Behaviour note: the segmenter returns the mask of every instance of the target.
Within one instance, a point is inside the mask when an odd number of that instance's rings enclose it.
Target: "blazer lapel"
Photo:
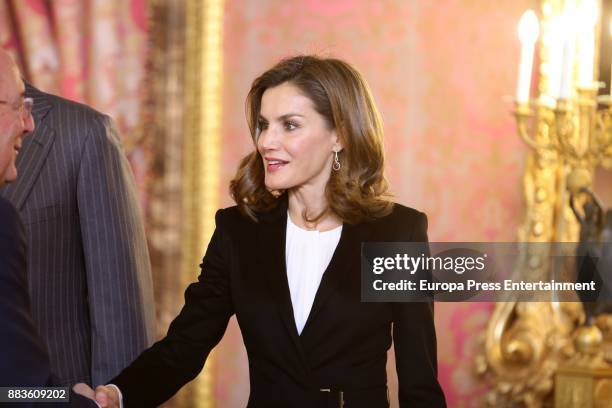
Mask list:
[[[35,128],[34,132],[24,138],[22,148],[17,158],[16,164],[18,169],[19,175],[18,181],[5,187],[3,195],[12,202],[17,209],[21,210],[29,193],[31,190],[39,174],[55,138],[55,131],[47,126],[44,120],[45,117],[52,108],[52,104],[48,95],[37,90],[26,83],[26,97],[31,97],[35,100],[32,112],[35,124]]]
[[[257,247],[257,255],[264,274],[269,284],[279,310],[280,317],[290,337],[296,348],[300,358],[306,367],[308,367],[307,361],[297,331],[291,300],[286,268],[285,252],[287,217],[287,199],[286,194],[278,200],[281,200],[276,209],[259,217],[261,225]]]
[[[323,275],[309,315],[301,335],[302,338],[306,332],[312,329],[317,317],[332,294],[337,293],[342,286],[350,277],[350,271],[359,266],[355,264],[360,260],[360,250],[364,232],[362,226],[343,224],[343,227],[340,239],[330,262]]]
[[[318,316],[331,296],[338,291],[350,276],[349,272],[355,268],[360,259],[361,242],[365,240],[365,230],[363,226],[344,224],[339,242],[329,264],[324,273],[318,289],[308,318],[302,333],[298,336],[291,300],[286,268],[285,252],[288,202],[285,193],[276,209],[259,217],[261,224],[257,246],[257,257],[277,303],[281,319],[306,369],[310,369],[305,355],[301,339],[307,331],[312,330]]]

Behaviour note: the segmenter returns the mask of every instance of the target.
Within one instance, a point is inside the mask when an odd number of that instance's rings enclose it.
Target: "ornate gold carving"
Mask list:
[[[604,314],[597,317],[596,322],[597,327],[601,330],[603,338],[602,350],[603,358],[608,364],[612,364],[612,315],[608,314]]]
[[[605,162],[612,140],[612,126],[610,110],[599,114],[596,110],[596,93],[594,89],[578,89],[575,100],[556,102],[549,97],[551,52],[553,37],[550,28],[552,18],[561,12],[566,3],[578,4],[579,0],[542,0],[542,33],[538,88],[540,96],[533,111],[528,105],[518,105],[515,113],[519,136],[533,149],[529,152],[523,181],[526,209],[525,219],[518,232],[519,242],[574,242],[578,240],[579,226],[569,205],[569,193],[591,185],[594,167]],[[497,304],[485,334],[485,352],[477,358],[477,370],[491,380],[493,388],[486,398],[489,406],[514,406],[539,407],[551,402],[554,374],[563,363],[583,364],[587,358],[591,364],[605,361],[600,350],[602,343],[595,330],[575,332],[583,318],[582,306],[578,303],[556,303],[551,298],[551,302],[533,303],[512,302]],[[604,395],[610,389],[608,384],[595,381],[592,377],[558,375],[555,399],[564,407],[593,407],[593,395]],[[518,261],[518,267],[523,275],[544,280],[549,278],[548,250],[543,246],[526,246]]]
[[[579,376],[577,377],[560,375],[557,379],[556,393],[555,398],[556,403],[555,404],[556,408],[591,408],[593,403],[592,399],[593,395],[592,391],[593,385],[593,380],[588,377]]]
[[[198,268],[208,241],[215,228],[214,215],[219,206],[218,198],[220,170],[219,150],[221,110],[222,43],[223,0],[186,0],[186,59],[185,70],[186,106],[183,154],[183,224],[182,228],[183,246],[183,255],[181,265],[181,276],[185,286],[196,279],[199,272]],[[209,355],[205,369],[188,388],[188,392],[181,406],[208,408],[214,405],[212,368],[215,363],[214,352]]]
[[[178,276],[177,266],[181,262],[183,239],[181,232],[182,222],[182,207],[183,173],[182,164],[184,96],[184,76],[185,40],[184,25],[185,12],[183,0],[152,0],[148,3],[150,23],[150,42],[146,89],[146,98],[143,111],[143,131],[148,137],[144,139],[151,154],[149,182],[147,186],[149,201],[147,211],[147,233],[153,273],[157,316],[158,339],[164,336],[170,323],[178,313],[183,303],[184,284]],[[188,406],[182,403],[186,398],[186,391],[181,391],[173,398],[164,404],[165,408]]]
[[[599,325],[579,327],[574,334],[576,353],[566,362],[559,367],[556,375],[555,398],[555,407],[561,408],[580,407],[590,408],[599,407],[612,408],[612,365],[605,360],[603,348],[605,338]],[[606,316],[603,320],[607,319],[611,316]],[[602,324],[602,319],[597,322]]]
[[[178,313],[182,305],[185,287],[196,279],[204,250],[214,228],[214,212],[219,205],[218,195],[219,171],[219,132],[221,97],[221,39],[223,0],[150,0],[149,13],[151,20],[151,49],[149,65],[149,87],[144,124],[146,131],[152,135],[149,148],[153,153],[151,183],[148,187],[151,199],[148,217],[149,241],[154,272],[160,336],[165,333],[170,322]],[[163,406],[168,407],[214,407],[212,367],[214,363],[214,353],[209,358],[203,373]]]
[[[607,379],[603,379],[598,382],[595,387],[594,396],[594,408],[612,408],[612,380]]]

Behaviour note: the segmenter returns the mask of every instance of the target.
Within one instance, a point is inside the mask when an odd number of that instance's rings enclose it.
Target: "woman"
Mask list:
[[[237,206],[216,213],[216,228],[203,261],[200,279],[186,290],[184,308],[171,325],[165,338],[151,347],[106,386],[96,389],[96,397],[103,406],[113,406],[122,398],[126,407],[146,407],[161,404],[199,373],[210,351],[221,340],[230,317],[236,313],[248,354],[251,390],[248,407],[388,407],[385,361],[394,334],[401,406],[445,407],[444,397],[436,377],[436,342],[431,303],[360,303],[360,246],[363,241],[427,241],[425,214],[393,203],[386,198],[387,184],[383,175],[383,144],[380,118],[364,78],[344,61],[302,55],[282,61],[255,80],[246,101],[247,118],[256,150],[244,158],[230,187]]]

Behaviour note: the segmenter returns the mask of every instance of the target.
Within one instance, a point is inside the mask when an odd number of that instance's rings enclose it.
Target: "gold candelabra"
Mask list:
[[[538,107],[539,126],[535,126],[535,131],[530,131],[529,124],[534,118],[534,111],[526,104],[517,104],[515,113],[519,135],[532,149],[542,154],[550,153],[557,154],[564,164],[571,169],[567,181],[567,187],[570,192],[577,192],[581,188],[591,186],[593,170],[600,165],[608,165],[612,152],[612,105],[609,98],[599,98],[599,102],[608,102],[609,109],[598,110],[597,87],[578,87],[577,96],[573,100],[559,99],[554,109],[541,102]],[[545,129],[545,134],[538,137],[538,133]]]
[[[612,167],[612,104],[610,98],[598,98],[598,84],[593,79],[596,73],[598,21],[593,20],[593,8],[600,5],[596,0],[542,0],[542,34],[539,48],[540,60],[538,80],[539,96],[533,105],[529,103],[529,84],[538,29],[535,13],[528,11],[518,27],[522,46],[515,114],[518,134],[531,149],[528,155],[523,181],[526,210],[524,220],[518,231],[518,242],[578,242],[579,225],[569,203],[570,194],[592,186],[594,170],[597,166]],[[598,403],[612,388],[601,352],[602,338],[612,337],[612,324],[609,319],[603,337],[596,335],[597,328],[584,329],[581,324],[584,320],[582,305],[577,302],[557,302],[553,299],[549,302],[506,302],[497,304],[484,336],[485,351],[477,357],[477,371],[490,380],[492,388],[486,398],[486,405],[538,407],[555,405],[559,407],[582,407],[607,406]],[[544,280],[550,278],[549,254],[538,245],[527,245],[517,264],[517,269],[521,275]],[[573,25],[583,31],[569,35],[560,33],[559,28]],[[589,24],[568,21],[579,15]],[[597,110],[601,102],[608,105],[607,109]],[[584,367],[600,370],[595,373]],[[576,13],[581,8],[588,12]],[[575,51],[580,58],[573,58]]]

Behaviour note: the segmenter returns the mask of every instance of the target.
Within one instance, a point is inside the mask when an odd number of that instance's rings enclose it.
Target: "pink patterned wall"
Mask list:
[[[539,2],[532,0],[467,1],[463,0],[428,1],[308,0],[293,2],[278,0],[260,0],[249,2],[227,1],[225,12],[223,114],[223,205],[232,205],[226,189],[240,157],[252,148],[244,118],[244,99],[253,78],[280,58],[297,53],[313,53],[337,56],[355,65],[368,80],[382,113],[385,124],[389,176],[397,201],[424,211],[429,215],[431,241],[514,241],[522,210],[521,176],[526,149],[516,136],[510,101],[515,89],[519,51],[516,29],[520,14],[529,7],[537,10]],[[492,309],[490,304],[436,304],[440,378],[451,407],[476,406],[476,398],[487,388],[474,376],[474,357],[480,348],[479,337]],[[248,396],[248,364],[239,331],[234,320],[217,352],[216,394],[219,407],[244,407]],[[397,393],[393,360],[390,354],[389,381],[393,396]]]
[[[41,90],[59,95],[88,105],[112,117],[117,123],[136,178],[141,204],[146,207],[147,150],[141,144],[140,126],[148,39],[147,12],[148,0],[113,1],[102,0],[0,0],[0,46],[10,51],[15,57],[25,78]]]

